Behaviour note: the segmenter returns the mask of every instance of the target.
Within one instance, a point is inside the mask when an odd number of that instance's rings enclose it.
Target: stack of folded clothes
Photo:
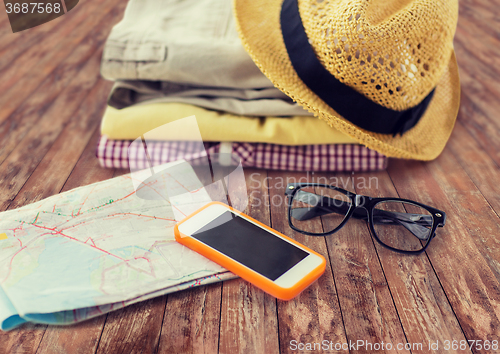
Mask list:
[[[235,27],[230,0],[145,0],[129,0],[123,20],[114,27],[105,45],[101,68],[102,76],[115,81],[101,125],[101,138],[98,144],[97,156],[103,167],[129,168],[128,149],[132,141],[157,127],[188,116],[196,116],[202,138],[209,153],[229,149],[240,157],[244,166],[270,169],[310,171],[364,171],[385,169],[388,157],[358,144],[354,139],[337,131],[305,110],[276,88],[259,70],[241,44]],[[155,164],[173,161],[193,149],[193,141],[172,141],[171,137],[157,136],[153,142],[148,142],[149,155],[156,157]]]

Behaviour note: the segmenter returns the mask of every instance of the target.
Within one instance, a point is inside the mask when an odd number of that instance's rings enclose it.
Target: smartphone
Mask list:
[[[268,293],[282,300],[290,300],[306,288],[324,273],[326,262],[324,257],[303,245],[254,219],[220,202],[211,202],[179,222],[174,228],[175,238],[180,243],[203,255]]]

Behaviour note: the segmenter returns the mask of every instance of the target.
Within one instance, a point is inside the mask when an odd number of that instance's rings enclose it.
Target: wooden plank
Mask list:
[[[404,255],[385,248],[372,238],[381,265],[389,288],[391,299],[396,307],[407,342],[413,352],[419,352],[423,350],[427,353],[443,353],[442,345],[434,350],[428,349],[429,342],[434,343],[438,342],[444,344],[446,340],[465,340],[463,333],[443,290],[440,285],[432,266],[425,254],[417,255]],[[387,172],[386,171],[368,173],[355,173],[354,179],[357,193],[373,197],[399,197]],[[345,242],[350,242],[350,238],[358,238],[356,231],[347,233]],[[391,315],[389,319],[393,321],[393,331],[398,334],[398,327]],[[386,338],[394,344],[406,342],[400,337],[395,337],[396,342]],[[470,353],[470,350],[458,351],[450,350],[446,353]],[[363,221],[365,228],[362,232],[367,236],[370,232]],[[387,294],[380,294],[377,298],[383,299]],[[387,304],[383,307],[390,309],[391,305]],[[351,246],[356,250],[361,245]],[[369,266],[373,273],[374,264]],[[350,223],[356,223],[353,219]]]
[[[33,173],[10,205],[10,208],[19,207],[50,196],[59,192],[64,184],[67,178],[88,142],[92,133],[97,129],[98,121],[94,120],[93,125],[89,124],[92,120],[92,113],[96,114],[102,112],[104,108],[104,104],[95,98],[106,94],[109,89],[109,84],[102,80],[94,89],[89,96],[84,102],[79,114],[77,114],[71,124],[66,127],[64,132],[51,148],[36,170]],[[42,339],[43,332],[44,327],[37,327],[36,333],[42,332],[42,334],[34,335],[31,345],[31,349],[25,348],[26,352],[36,352],[39,343],[35,342]],[[23,342],[16,341],[24,341],[23,336],[16,336],[17,331],[5,334],[10,338],[15,337],[9,340],[15,344],[15,347],[24,347]],[[23,333],[22,328],[19,332]]]
[[[451,215],[446,223],[451,227],[454,222],[452,217],[458,218],[457,224],[464,228],[468,236],[460,243],[466,247],[473,247],[473,252],[469,257],[479,256],[485,260],[496,278],[500,282],[500,244],[497,237],[500,233],[500,219],[482,194],[476,187],[449,149],[445,149],[437,162],[428,165],[434,179],[445,193],[452,196],[448,201]],[[500,287],[491,287],[492,299],[500,302]],[[486,285],[489,274],[477,273],[483,277],[483,281]],[[480,261],[478,267],[484,265]],[[496,179],[498,183],[498,173]]]
[[[312,343],[316,342],[320,343],[324,340],[334,343],[347,343],[344,325],[339,305],[338,296],[333,276],[327,248],[324,238],[307,236],[293,231],[288,225],[286,199],[284,195],[286,183],[291,182],[307,181],[309,176],[304,173],[268,171],[269,181],[268,179],[272,227],[277,230],[323,255],[327,261],[326,271],[317,281],[295,298],[289,301],[278,300],[278,313],[280,344],[280,353],[294,353],[294,343]],[[322,232],[321,220],[311,220],[308,230],[312,232]]]
[[[99,119],[104,108],[106,98],[112,84],[99,78],[98,73],[100,57],[94,48],[94,53],[90,59],[78,73],[76,77],[57,98],[46,112],[37,110],[37,106],[27,109],[31,113],[27,122],[22,123],[27,125],[21,129],[29,130],[25,136],[21,136],[22,140],[16,139],[17,134],[12,134],[12,139],[6,139],[6,145],[14,150],[1,165],[5,172],[0,180],[5,182],[1,188],[6,192],[3,197],[3,209],[7,206],[37,165],[55,139],[59,135],[67,121],[73,118],[76,109],[81,105],[82,115],[86,108],[89,114],[95,114],[94,120]],[[102,88],[98,95],[93,98],[95,102],[88,101],[89,107],[85,108],[81,103],[98,80]],[[38,118],[41,117],[36,124],[36,128],[29,126],[29,122]],[[96,104],[100,105],[96,111],[92,112],[92,107],[96,108]],[[80,47],[89,49],[86,44]],[[79,69],[76,65],[73,70]],[[104,40],[104,35],[99,39]],[[90,43],[94,43],[90,37]],[[77,51],[76,54],[84,54]]]
[[[7,332],[0,331],[0,354],[20,354],[35,353],[36,350],[43,336],[47,326],[43,325],[36,325],[28,323],[23,325],[17,329]]]
[[[82,7],[81,11],[77,11],[63,16],[59,19],[54,20],[40,26],[40,32],[44,32],[42,36],[37,36],[36,32],[28,37],[30,40],[26,43],[19,42],[20,50],[15,48],[11,48],[12,54],[6,51],[5,56],[0,63],[0,73],[4,79],[0,84],[0,93],[5,94],[5,92],[11,88],[24,76],[28,75],[33,79],[36,77],[43,77],[50,73],[76,46],[81,40],[92,28],[85,27],[91,24],[96,25],[99,23],[101,18],[108,14],[112,10],[112,6],[100,4],[98,2],[94,2]],[[50,32],[46,32],[45,27],[49,27]],[[11,69],[14,62],[16,70]],[[37,41],[33,42],[33,36]]]
[[[1,30],[5,30],[7,27],[10,31],[11,30],[10,26],[7,13],[5,12],[4,14],[3,12],[1,16],[0,14],[0,28]],[[9,32],[12,33],[11,31]]]
[[[95,353],[106,319],[106,314],[82,323],[66,327],[48,326],[36,354],[51,353],[57,352],[62,353],[82,353],[87,352]],[[100,168],[98,161],[95,156],[95,149],[101,130],[97,127],[83,153],[61,191],[62,192],[81,186],[101,181],[112,177],[115,169],[108,169]]]
[[[2,338],[2,343],[8,343],[8,353],[14,353],[20,351],[24,353],[36,351],[45,331],[46,326],[40,326],[26,325],[17,330],[1,334]],[[48,161],[45,171],[37,170],[37,174],[45,177],[44,182],[50,184],[50,189],[46,183],[42,186],[36,186],[28,184],[26,188],[34,188],[41,192],[36,197],[32,198],[25,194],[22,203],[18,199],[15,205],[19,206],[25,203],[29,203],[44,197],[57,193],[60,189],[79,156],[78,151],[69,165],[66,160],[66,176],[55,175],[47,171],[54,166]],[[87,135],[71,140],[70,146],[72,150],[79,149],[83,149],[86,143],[85,139],[89,140]],[[108,85],[105,89],[98,93],[100,97],[106,97],[109,88],[109,83],[104,83],[100,86]],[[54,116],[48,118],[58,117],[57,114],[61,115],[61,109],[56,112],[53,112]],[[102,113],[104,107],[101,100],[100,112],[97,113]],[[52,157],[56,158],[61,157],[53,150],[54,155]],[[80,139],[82,146],[77,145],[78,138]],[[25,158],[21,157],[20,162],[26,162]],[[30,152],[28,150],[25,156],[29,156]],[[87,122],[84,118],[80,123]],[[66,148],[60,150],[63,154]],[[38,130],[35,135],[41,134]],[[91,102],[90,105],[86,109],[92,107]],[[90,124],[88,128],[93,128]],[[71,125],[74,129],[75,124]],[[27,177],[31,174],[28,172]],[[94,128],[97,126],[94,123]],[[67,112],[70,114],[73,112]]]
[[[91,353],[95,353],[96,348],[99,341],[106,316],[99,316],[99,317],[88,320],[78,324],[67,326],[48,326],[38,348],[34,347],[37,353],[73,353],[78,354]],[[34,352],[32,347],[25,352]]]
[[[100,80],[81,104],[79,109],[73,116],[70,123],[61,131],[51,130],[39,125],[39,129],[31,135],[37,135],[43,133],[47,140],[39,141],[40,162],[35,170],[19,168],[18,173],[11,182],[11,186],[18,181],[18,185],[25,184],[8,208],[13,209],[44,198],[59,192],[95,130],[99,124],[99,118],[105,110],[106,102],[102,99],[109,92],[110,86],[109,82]],[[21,145],[22,149],[17,150],[8,157],[9,167],[16,163],[11,158],[34,155],[29,149],[35,137],[30,135],[29,145]],[[27,182],[22,181],[29,177]],[[54,134],[57,138],[54,142]],[[53,122],[48,121],[47,125]]]
[[[460,24],[457,28],[454,43],[456,47],[458,45],[467,52],[467,56],[458,55],[457,57],[460,64],[477,60],[484,64],[491,71],[497,75],[500,73],[500,69],[498,66],[500,62],[498,57],[500,53],[499,47],[500,43],[500,30],[499,33],[499,37],[492,36],[490,32],[485,32],[483,28],[479,27],[478,23],[466,17],[462,17],[458,20]],[[478,67],[473,67],[474,71],[478,70]]]
[[[165,296],[161,296],[156,298],[134,304],[114,312],[108,314],[105,326],[96,352],[97,354],[120,353],[156,353],[159,339],[159,331],[161,327],[165,308]]]
[[[497,1],[460,0],[459,5],[459,17],[458,26],[462,26],[466,28],[461,19],[466,19],[474,24],[479,28],[481,28],[485,35],[493,37],[500,38],[500,33],[499,26],[500,22],[497,15],[497,10],[500,5]],[[475,27],[471,30],[475,32]]]
[[[115,176],[115,168],[104,168],[99,165],[99,161],[96,157],[96,146],[101,135],[100,132],[100,126],[96,127],[90,140],[75,166],[61,191],[64,192],[74,188],[109,179]]]
[[[75,13],[73,17],[73,21],[65,21],[64,25],[57,26],[55,20],[43,25],[39,26],[44,33],[38,36],[34,33],[37,42],[33,42],[33,40],[29,40],[25,43],[19,42],[19,49],[14,48],[18,45],[11,49],[11,54],[6,47],[5,54],[7,53],[0,63],[2,77],[5,78],[0,85],[0,92],[3,94],[20,79],[27,74],[32,73],[35,67],[34,63],[39,63],[51,53],[53,54],[63,38],[69,36],[73,30],[79,30],[78,26],[91,14],[91,10],[95,11],[99,4],[94,3],[90,6],[79,13]],[[45,26],[56,29],[51,32],[45,32]],[[16,70],[12,70],[13,62],[14,61]],[[63,60],[65,56],[61,56],[59,60]],[[26,38],[30,39],[31,35]],[[39,70],[43,68],[37,68]]]
[[[412,161],[394,160],[389,166],[389,173],[401,197],[417,201],[436,207],[447,212],[447,221],[444,229],[439,229],[438,234],[427,251],[429,258],[456,316],[467,338],[473,340],[499,339],[500,335],[500,289],[494,271],[494,265],[487,262],[485,258],[498,259],[499,252],[496,237],[500,232],[498,219],[480,193],[474,186],[451,153],[446,149],[437,160],[425,164]]]
[[[500,84],[495,80],[492,81],[491,78],[500,77],[500,58],[500,40],[487,36],[483,36],[481,41],[479,41],[480,34],[473,35],[467,30],[458,27],[454,43],[458,61],[460,65],[460,73],[464,72],[480,81],[481,85],[487,88],[489,92],[497,96],[500,92]]]
[[[72,24],[65,27],[65,32],[60,31],[55,34],[58,43],[54,47],[46,49],[35,46],[35,52],[25,61],[20,59],[15,61],[16,70],[12,70],[2,77],[5,79],[0,84],[0,91],[2,95],[0,99],[0,122],[3,122],[15,109],[19,107],[22,103],[46,78],[68,55],[74,51],[82,40],[90,33],[96,34],[107,27],[98,24],[105,18],[109,19],[106,23],[109,29],[114,22],[118,14],[122,9],[118,7],[113,9],[116,4],[114,0],[101,5],[96,13],[87,17],[80,23],[76,23],[76,27]],[[80,16],[78,11],[74,14]]]
[[[4,37],[15,34],[12,31],[8,17],[7,13],[6,12],[2,12],[2,13],[0,16],[0,36],[3,37]]]
[[[456,51],[459,62],[461,86],[462,94],[460,111],[457,119],[464,124],[467,129],[495,161],[498,165],[500,162],[500,124],[496,118],[497,114],[500,109],[500,105],[498,101],[500,94],[500,85],[498,82],[500,77],[500,73],[487,66],[482,62],[487,59],[480,60],[475,58],[476,52],[470,49],[468,42],[473,41],[477,41],[477,39],[465,38],[463,43],[458,38],[456,41]],[[466,37],[466,31],[461,36]]]
[[[181,353],[186,354],[208,354],[217,353],[218,346],[222,283],[209,284],[211,285],[202,286],[170,294],[168,296],[164,319],[161,331],[160,343],[158,349],[159,354]]]
[[[448,146],[450,151],[466,172],[469,177],[474,183],[475,187],[480,190],[483,196],[491,206],[498,216],[500,213],[500,186],[498,179],[500,168],[482,148],[466,129],[460,121],[455,126],[452,136],[449,141]]]
[[[205,286],[197,287],[179,292],[168,294],[164,320],[161,332],[160,344],[158,348],[158,353],[190,353],[194,354],[203,353],[217,353],[219,345],[219,331],[220,325],[222,284],[217,283]],[[222,184],[212,184],[212,178],[207,179],[206,173],[197,175],[204,184],[212,200],[227,202]],[[224,177],[224,172],[216,168],[213,180],[219,180]],[[206,171],[204,167],[195,167],[195,171]]]
[[[77,16],[63,16],[53,20],[45,24],[20,32],[13,34],[9,22],[7,21],[7,27],[2,26],[1,28],[5,31],[0,38],[0,73],[7,68],[13,69],[11,66],[15,60],[28,50],[33,47],[41,46],[45,45],[54,46],[54,41],[44,44],[44,40],[49,39],[54,36],[49,34],[57,32],[64,31],[64,27],[70,22],[80,22],[85,18],[84,14],[80,14]],[[95,11],[96,3],[91,3],[89,8],[82,11],[88,16],[91,10]]]
[[[482,150],[486,152],[490,158],[494,160],[497,165],[500,164],[500,153],[497,145],[500,138],[500,133],[491,122],[493,116],[488,116],[489,113],[484,112],[482,107],[480,108],[481,103],[472,102],[477,98],[470,99],[475,96],[464,92],[461,99],[461,104],[459,114],[457,120],[464,125],[465,129],[469,132],[480,145]]]
[[[37,189],[41,192],[38,196],[34,198],[24,195],[24,199],[21,203],[17,200],[16,206],[26,203],[33,202],[40,198],[48,196],[58,192],[78,158],[89,137],[88,132],[78,137],[78,133],[82,133],[82,129],[88,128],[92,134],[92,128],[96,128],[98,123],[94,118],[94,125],[90,124],[84,128],[81,124],[89,121],[83,117],[80,122],[76,122],[72,125],[68,126],[66,131],[67,135],[60,139],[54,148],[49,153],[49,159],[45,165],[38,169],[35,177],[43,178],[39,182],[44,181],[43,188],[38,188],[42,186],[25,185],[27,189],[33,188]],[[9,352],[17,352],[17,347],[24,352],[35,352],[44,332],[45,326],[35,326],[32,328],[28,326],[15,331],[3,335],[2,342],[12,343]],[[62,175],[52,173],[51,168],[58,166],[53,166],[51,158],[56,160],[61,159],[59,167],[65,166],[65,171],[58,170]],[[108,86],[98,93],[100,97],[105,97],[109,89],[109,83],[104,83],[100,86]],[[71,136],[71,129],[75,130],[76,126],[77,137]],[[101,100],[101,105],[99,113],[102,113],[104,107]],[[69,161],[64,153],[71,155]],[[86,109],[93,106],[89,101],[89,105]],[[62,335],[62,342],[66,341]],[[65,147],[60,149],[57,147]],[[37,134],[41,133],[38,130]],[[41,170],[45,167],[44,171]],[[82,118],[81,116],[76,118]]]
[[[327,243],[341,310],[348,340],[355,342],[360,341],[373,344],[390,343],[391,349],[386,345],[378,352],[407,353],[411,352],[403,348],[408,343],[395,307],[389,287],[379,260],[379,256],[371,238],[366,222],[352,218],[343,229],[334,234],[325,237]],[[317,183],[321,183],[335,186],[352,191],[356,185],[360,186],[360,181],[377,179],[377,174],[370,173],[359,176],[346,173],[316,173],[313,180]],[[331,218],[325,217],[322,221],[324,230],[333,230],[338,224],[332,222]],[[359,348],[358,351],[370,352],[374,348],[368,346]]]
[[[498,83],[500,75],[497,58],[500,54],[499,46],[500,42],[500,35],[494,2],[474,1],[460,1],[460,16],[455,41],[455,49],[459,64],[462,93],[462,102],[459,116],[460,120],[488,154],[493,157],[498,165],[500,161],[499,145],[500,135],[500,126],[495,118],[499,108],[497,100],[500,95],[500,87]]]
[[[242,279],[235,279],[224,282],[222,294],[219,353],[229,354],[244,353],[279,353],[279,343],[277,327],[276,299]],[[245,169],[246,189],[243,194],[248,196],[248,205],[244,211],[248,215],[270,226],[270,212],[268,206],[269,197],[265,182],[267,175],[266,171],[251,169]]]
[[[19,143],[25,135],[45,113],[54,115],[53,119],[60,119],[61,112],[68,112],[72,107],[76,107],[99,78],[99,58],[95,57],[94,60],[90,60],[96,51],[104,41],[106,37],[106,30],[90,33],[67,59],[53,72],[48,75],[42,84],[7,120],[0,124],[0,138],[4,142],[0,148],[0,162],[3,162],[6,157]],[[59,106],[50,104],[61,94],[67,99],[64,103],[60,101],[64,98],[59,98]],[[110,26],[113,21],[113,17],[107,17],[100,25]],[[123,5],[119,6],[123,10]]]

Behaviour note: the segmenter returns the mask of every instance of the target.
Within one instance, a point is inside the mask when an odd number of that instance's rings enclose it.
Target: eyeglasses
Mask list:
[[[371,232],[376,240],[385,247],[397,252],[415,254],[422,252],[426,249],[434,236],[437,227],[441,227],[445,225],[446,216],[444,212],[429,206],[406,199],[394,198],[374,198],[356,194],[334,186],[314,183],[289,183],[284,194],[288,197],[288,219],[290,227],[294,230],[307,235],[316,236],[324,236],[332,234],[340,230],[351,217],[367,221]],[[324,233],[315,233],[307,231],[309,220],[321,216]]]

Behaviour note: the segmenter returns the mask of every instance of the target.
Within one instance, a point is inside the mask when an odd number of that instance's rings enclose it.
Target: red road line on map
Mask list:
[[[84,243],[86,244],[89,239],[90,239],[94,247],[97,247],[95,244],[94,240],[90,237],[88,238],[87,239]]]
[[[135,192],[135,191],[121,198],[114,200],[110,203],[106,203],[102,205],[97,206],[97,207],[91,209],[97,209],[102,207],[108,205],[115,203],[115,202],[123,200],[136,193]],[[75,217],[72,211],[72,215],[73,219]],[[87,211],[89,211],[88,209]]]
[[[177,180],[175,180],[179,185],[187,191],[187,192],[192,193],[192,191],[191,191],[181,183]],[[170,174],[168,175],[172,177]]]
[[[121,198],[115,200],[111,203],[109,204],[111,204],[124,199],[127,198],[132,195],[136,193],[134,192],[136,191],[132,192],[129,194]]]
[[[62,228],[61,231],[64,231],[77,226],[81,224],[87,223],[85,222],[87,221],[82,221],[82,222],[75,224],[66,228]],[[66,221],[69,222],[69,220]]]
[[[15,257],[18,254],[24,249],[28,246],[24,246],[15,253],[12,257],[9,263],[9,270],[6,276],[2,281],[2,284],[9,277],[12,270],[12,264]]]
[[[151,188],[154,191],[159,195],[161,196],[161,194],[155,189],[148,184],[142,183],[144,182],[135,178],[129,177],[127,177],[133,180],[139,181],[141,183],[141,187],[136,190],[138,190],[147,187]],[[174,205],[168,201],[172,207],[173,207],[186,217],[187,215]],[[130,194],[132,194],[136,193],[134,190],[134,192]],[[167,173],[168,175],[172,177],[171,175]],[[187,189],[183,186],[183,188]],[[129,194],[127,197],[130,196]],[[175,221],[177,220],[172,220]]]
[[[149,269],[150,267],[150,271],[149,275],[150,275],[156,278],[156,275],[154,271],[154,268],[151,263],[151,260],[147,258],[144,256],[140,257],[135,257],[136,260],[141,258],[146,260],[148,263]]]
[[[93,192],[97,185],[95,185],[87,195],[85,199],[81,205],[77,213],[77,216],[80,215],[80,212],[83,206],[92,192]]]
[[[124,261],[126,265],[129,260],[127,260],[122,258],[96,246],[93,240],[91,239],[93,245],[87,244],[88,239],[84,242],[77,239],[68,235],[64,234],[60,231],[56,230],[56,227],[50,228],[39,225],[33,224],[37,221],[39,214],[37,216],[31,225],[40,228],[48,230],[67,238],[75,241],[81,243],[88,245],[106,254],[114,257]],[[12,257],[9,263],[9,271],[7,275],[2,282],[6,280],[10,275],[12,268],[12,264],[15,257],[23,250],[28,246],[22,246],[22,241],[18,238],[21,247]],[[134,191],[121,198],[115,200],[108,204],[111,204],[125,199],[136,193],[136,191]],[[152,216],[129,213],[128,214],[148,217],[166,220],[171,221],[177,221],[172,219],[162,218]],[[193,191],[189,191],[186,187],[176,180],[180,186],[184,188],[188,193],[194,193],[202,189],[203,187],[197,189]],[[147,186],[152,189],[157,193],[161,195],[161,194],[149,185],[144,183],[140,181],[142,185],[138,190],[143,188]],[[89,194],[81,206],[77,214],[77,216],[79,215],[82,207],[85,202],[90,194]],[[176,209],[185,216],[186,214],[174,205],[171,205]],[[13,229],[13,231],[18,228],[22,229],[24,222],[20,226]],[[53,208],[53,212],[55,212],[56,203]],[[143,258],[150,262],[150,260],[144,257],[138,257]],[[71,214],[74,219],[74,210]],[[71,226],[73,227],[79,225],[79,224]],[[97,208],[104,206],[104,205],[99,206]],[[168,175],[173,178],[169,173]],[[41,207],[40,205],[37,209]],[[39,236],[46,235],[44,234]]]
[[[18,229],[22,230],[23,224],[24,226],[24,221],[21,221],[21,225],[18,226],[12,229],[9,230],[13,231],[14,234],[17,229]]]
[[[9,229],[13,232],[13,236],[19,241],[20,245],[21,248],[23,246],[22,242],[18,236],[16,236],[16,232],[18,229],[21,230],[23,229],[24,221],[22,221],[21,225],[18,226],[12,229]]]
[[[143,188],[148,187],[154,191],[159,195],[162,196],[156,189],[151,186],[152,183],[154,182],[144,183],[145,182],[135,178],[129,177],[132,181],[133,180],[140,182],[140,186],[138,187],[136,191],[132,192],[135,193],[139,190]]]
[[[33,226],[45,229],[54,231],[56,234],[60,234],[62,236],[73,240],[80,243],[88,245],[86,243],[79,240],[75,238],[68,235],[66,235],[61,232],[57,230],[55,230],[55,227],[51,229],[52,228],[45,227],[38,225],[33,225]],[[94,248],[102,252],[119,259],[123,261],[125,261],[126,260],[122,258],[107,251],[96,246],[89,245],[89,246]]]
[[[6,276],[0,283],[1,283],[5,282],[10,275],[10,274],[12,270],[12,265],[14,258],[24,249],[28,247],[26,246],[24,246],[15,253],[12,257],[9,262],[9,270]],[[36,239],[50,233],[45,233],[40,235],[35,238]]]
[[[140,214],[132,213],[116,213],[106,216],[109,217],[110,217],[118,215],[134,215],[143,217],[147,217],[157,219],[172,221],[176,222],[176,220],[167,218],[163,218],[154,216]]]
[[[186,214],[174,205],[171,204],[172,208],[173,207],[181,213],[182,215],[187,216]]]

